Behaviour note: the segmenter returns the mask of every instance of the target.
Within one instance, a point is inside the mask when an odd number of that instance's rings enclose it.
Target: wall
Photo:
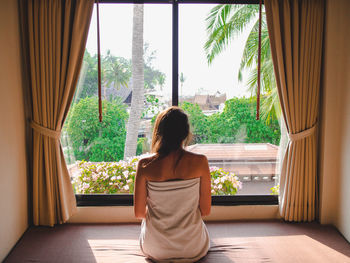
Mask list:
[[[1,3],[0,16],[0,46],[1,50],[0,71],[0,135],[0,221],[0,263],[22,235],[28,226],[27,191],[27,177],[25,149],[25,123],[21,75],[20,44],[17,1],[11,0],[3,0]]]
[[[346,238],[350,241],[350,107],[349,103],[350,99],[350,20],[349,12],[350,8],[350,1],[346,0],[327,0],[326,15],[326,24],[324,53],[323,82],[322,116],[321,121],[320,148],[320,178],[321,182],[320,187],[320,221],[324,224],[334,224]]]
[[[211,214],[203,219],[206,221],[219,221],[242,220],[263,220],[278,219],[280,218],[277,205],[254,205],[246,206],[212,206]],[[141,221],[134,217],[133,206],[115,206],[113,207],[78,207],[78,212],[69,219],[68,223],[135,223]]]

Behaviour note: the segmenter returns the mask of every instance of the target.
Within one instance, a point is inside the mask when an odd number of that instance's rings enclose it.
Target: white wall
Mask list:
[[[350,12],[350,1],[346,0],[327,0],[326,13],[326,24],[324,54],[325,55],[323,73],[323,93],[320,143],[320,177],[321,181],[320,190],[321,195],[320,204],[320,221],[324,224],[334,224],[349,241],[350,239],[350,104]]]
[[[244,220],[263,220],[280,219],[278,209],[278,205],[254,205],[246,206],[212,206],[211,214],[203,219],[206,221],[221,221]],[[132,206],[115,206],[113,207],[78,207],[78,212],[71,217],[68,221],[68,223],[135,223],[141,221],[135,218],[133,208]]]
[[[0,261],[2,261],[24,232],[28,226],[27,191],[27,178],[25,148],[25,123],[22,90],[19,29],[17,1],[13,0],[2,0],[0,11],[0,108],[0,213]]]

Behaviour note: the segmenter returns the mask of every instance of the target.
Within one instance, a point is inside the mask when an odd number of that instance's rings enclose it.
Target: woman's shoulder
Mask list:
[[[139,168],[143,168],[153,160],[156,154],[147,154],[147,155],[141,158],[138,162],[138,164]]]
[[[192,152],[185,150],[184,149],[185,156],[188,158],[192,159],[194,161],[202,161],[206,162],[208,161],[206,155],[202,154],[200,154]]]

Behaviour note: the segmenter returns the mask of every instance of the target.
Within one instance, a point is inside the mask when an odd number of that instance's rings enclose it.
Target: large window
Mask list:
[[[116,194],[113,199],[125,200],[133,191],[135,171],[138,160],[149,153],[153,123],[158,113],[167,107],[178,103],[188,114],[190,118],[193,140],[186,150],[207,155],[211,169],[213,195],[218,196],[247,196],[261,196],[254,199],[276,200],[271,194],[277,194],[276,171],[279,144],[281,135],[273,76],[264,75],[261,120],[255,120],[256,98],[254,88],[256,80],[256,27],[258,5],[244,5],[190,4],[183,2],[172,4],[145,4],[134,9],[134,4],[100,4],[100,12],[102,76],[102,103],[103,123],[98,121],[96,15],[94,10],[78,86],[62,134],[62,144],[76,194]],[[227,26],[235,25],[238,14],[242,27],[229,32],[215,31],[221,21]],[[264,55],[263,66],[268,66],[269,50],[263,48]],[[220,32],[224,42],[215,44]],[[229,13],[225,20],[221,12]]]

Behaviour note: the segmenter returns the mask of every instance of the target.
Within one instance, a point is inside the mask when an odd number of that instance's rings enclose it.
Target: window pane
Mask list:
[[[149,151],[152,128],[152,120],[157,113],[167,107],[171,97],[171,13],[171,5],[139,5],[134,19],[134,4],[100,4],[100,18],[102,65],[102,106],[103,120],[100,124],[98,117],[97,61],[96,14],[94,10],[85,53],[79,81],[71,107],[63,129],[62,142],[64,153],[76,193],[132,193],[137,158],[134,157]],[[133,58],[133,23],[140,25],[135,30],[134,42],[139,45],[134,50]],[[139,15],[144,6],[144,19]],[[131,135],[126,143],[127,135]],[[128,125],[133,128],[128,130]]]
[[[261,119],[256,121],[256,83],[257,33],[258,5],[216,5],[198,4],[194,5],[184,4],[179,6],[179,73],[179,96],[180,106],[189,114],[194,140],[187,150],[206,155],[209,161],[212,177],[212,193],[221,195],[234,194],[247,195],[262,195],[271,194],[275,185],[277,160],[281,134],[279,124],[278,102],[269,47],[268,35],[265,21],[263,25],[262,67],[264,68],[261,108]]]

